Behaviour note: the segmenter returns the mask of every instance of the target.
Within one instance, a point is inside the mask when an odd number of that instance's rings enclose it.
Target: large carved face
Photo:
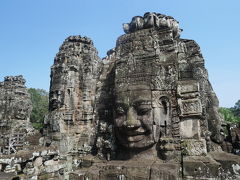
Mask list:
[[[31,106],[29,101],[20,101],[16,103],[13,108],[13,114],[14,118],[18,119],[19,120],[26,120],[30,115],[31,110]]]
[[[62,91],[56,90],[55,91],[51,91],[50,94],[49,106],[51,111],[52,111],[61,107],[63,100],[63,98]]]
[[[119,143],[125,147],[130,148],[145,148],[151,146],[155,143],[153,133],[153,127],[154,123],[153,116],[152,99],[150,90],[136,90],[132,91],[128,91],[120,92],[116,93],[115,110],[115,114],[114,121],[116,129],[115,128],[117,138]]]

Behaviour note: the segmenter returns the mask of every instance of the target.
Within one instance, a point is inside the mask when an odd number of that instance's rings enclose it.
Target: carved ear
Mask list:
[[[159,141],[160,135],[160,126],[155,124],[154,122],[152,129],[153,138],[155,143],[157,143]]]
[[[146,12],[143,17],[147,17],[150,13],[151,12]]]
[[[124,23],[123,25],[123,29],[125,33],[130,33],[130,24],[128,23]]]
[[[157,132],[157,127],[154,123],[153,125],[153,138],[155,142],[158,142],[158,138],[156,137],[158,137]]]

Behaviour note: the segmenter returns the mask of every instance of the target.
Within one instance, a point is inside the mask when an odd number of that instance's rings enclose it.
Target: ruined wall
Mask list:
[[[7,154],[14,152],[24,144],[24,137],[28,132],[32,131],[32,127],[29,123],[32,106],[30,96],[27,91],[25,84],[25,79],[21,76],[6,76],[3,82],[0,82],[0,125],[1,143],[0,145],[1,149],[0,153]],[[16,144],[12,144],[17,140]]]

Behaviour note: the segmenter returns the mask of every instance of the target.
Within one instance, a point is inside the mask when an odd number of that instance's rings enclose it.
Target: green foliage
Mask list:
[[[190,144],[187,140],[185,140],[181,142],[182,154],[185,156],[189,156],[189,149],[191,149],[192,148]]]
[[[31,100],[33,107],[33,109],[30,117],[30,121],[31,121],[34,128],[39,130],[40,129],[43,127],[44,116],[47,114],[48,110],[48,94],[45,90],[41,89],[30,88],[29,87],[28,92],[31,96]]]
[[[223,116],[225,121],[232,122],[240,122],[240,116],[235,116],[235,115],[232,110],[232,108],[227,108],[221,107],[220,106],[219,111]]]
[[[240,117],[240,100],[238,100],[235,104],[235,106],[231,108],[231,110],[235,116]]]

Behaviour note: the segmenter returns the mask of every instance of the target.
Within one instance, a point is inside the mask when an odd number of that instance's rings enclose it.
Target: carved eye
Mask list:
[[[137,113],[140,117],[141,116],[149,114],[149,112],[152,110],[149,108],[140,108],[138,110],[137,108]]]
[[[120,106],[116,108],[116,112],[118,115],[122,115],[125,114],[125,111],[123,107]]]

